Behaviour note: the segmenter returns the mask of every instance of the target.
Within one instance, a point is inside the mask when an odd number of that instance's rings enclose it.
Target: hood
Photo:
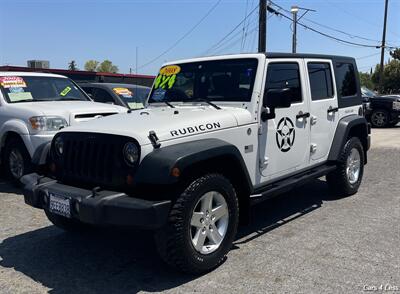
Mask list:
[[[374,102],[385,101],[389,102],[400,101],[400,97],[395,95],[391,96],[390,95],[386,96],[378,96],[372,97],[371,96],[370,101]]]
[[[128,111],[127,109],[119,106],[89,101],[51,101],[47,102],[28,102],[16,104],[11,104],[12,106],[22,110],[28,111],[34,116],[44,115],[51,116],[60,116],[66,119],[70,125],[74,125],[75,123],[85,121],[105,115],[115,114]]]
[[[148,137],[150,131],[154,131],[160,142],[194,135],[238,126],[244,124],[248,124],[252,122],[250,111],[240,108],[225,107],[219,110],[208,106],[200,107],[183,106],[174,108],[160,107],[153,107],[108,117],[83,123],[76,126],[65,128],[60,132],[78,132],[105,133],[114,134],[132,137],[138,141],[140,145],[146,145],[151,143]]]

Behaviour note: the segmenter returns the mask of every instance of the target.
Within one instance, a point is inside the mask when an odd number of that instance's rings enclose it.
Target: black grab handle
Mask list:
[[[332,113],[340,111],[339,110],[339,108],[337,107],[333,108],[329,108],[327,111],[328,113]]]
[[[308,112],[304,113],[300,113],[296,115],[296,119],[305,118],[306,118],[310,117],[310,113]]]

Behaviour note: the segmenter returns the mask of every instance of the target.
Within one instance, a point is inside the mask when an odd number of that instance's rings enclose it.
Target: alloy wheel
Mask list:
[[[195,206],[191,216],[190,229],[192,244],[196,251],[202,254],[209,254],[217,250],[220,246],[227,232],[229,221],[229,212],[226,200],[219,192],[213,191],[204,193]]]

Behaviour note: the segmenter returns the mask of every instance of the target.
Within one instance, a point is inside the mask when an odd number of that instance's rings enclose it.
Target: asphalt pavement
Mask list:
[[[42,212],[25,205],[20,190],[0,178],[0,293],[134,293],[141,292],[198,293],[364,293],[373,292],[400,293],[400,127],[389,129],[373,130],[373,143],[361,188],[356,195],[340,199],[332,195],[323,179],[316,180],[299,189],[266,202],[254,208],[251,226],[240,227],[237,240],[223,265],[214,271],[199,277],[184,275],[167,267],[159,258],[150,232],[128,230],[120,231],[110,230],[79,234],[65,233],[50,224]]]

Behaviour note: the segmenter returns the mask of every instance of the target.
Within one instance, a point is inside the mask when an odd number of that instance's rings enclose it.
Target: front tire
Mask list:
[[[355,137],[349,139],[343,147],[338,160],[337,167],[333,172],[329,173],[326,177],[327,182],[331,190],[341,196],[349,196],[355,194],[358,190],[362,180],[364,169],[364,150],[360,140]]]
[[[371,124],[374,127],[379,128],[383,128],[388,126],[389,124],[389,114],[386,110],[382,109],[378,109],[373,111],[370,118]]]
[[[219,174],[208,174],[192,181],[178,198],[171,210],[167,225],[158,231],[155,236],[156,243],[161,257],[168,264],[186,273],[199,274],[210,271],[222,263],[231,247],[237,231],[239,212],[237,195],[234,188],[227,178]]]
[[[23,141],[19,138],[14,137],[7,140],[6,145],[4,151],[4,155],[2,160],[6,176],[8,176],[15,184],[19,184],[19,181],[22,176],[29,173],[33,171],[33,167],[32,165],[30,156],[25,146]]]

